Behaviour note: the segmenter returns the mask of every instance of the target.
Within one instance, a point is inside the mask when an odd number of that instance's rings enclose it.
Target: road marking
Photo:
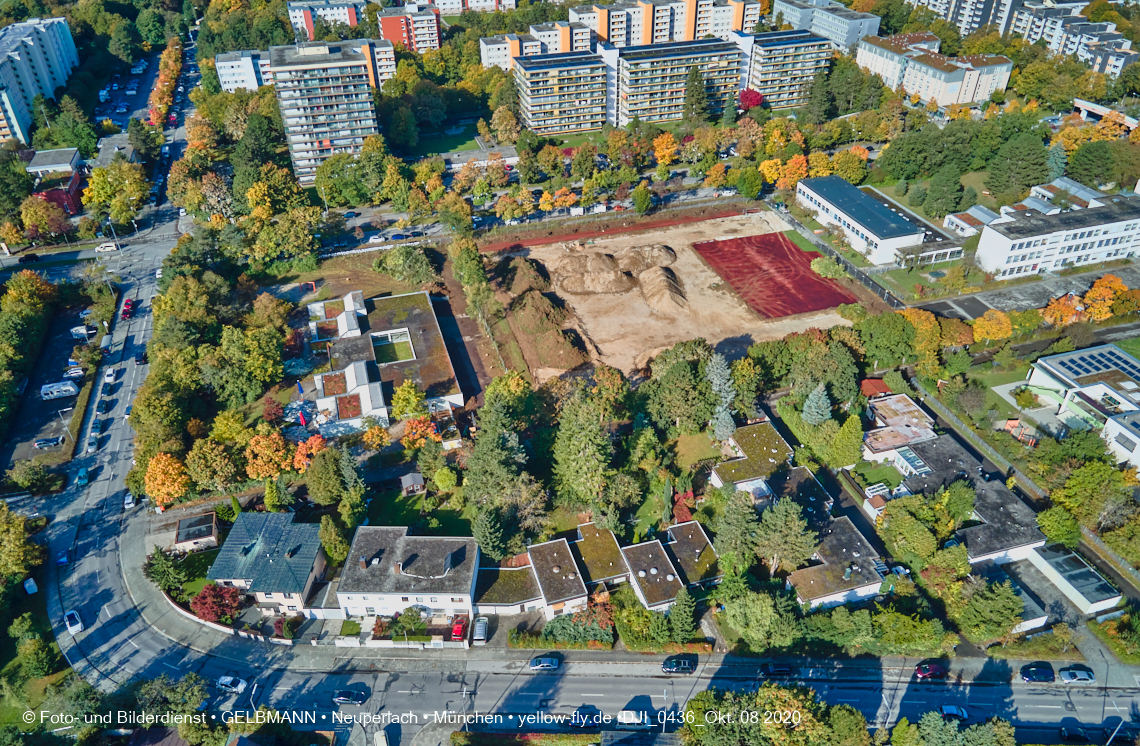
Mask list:
[[[180,670],[179,668],[163,661],[163,665],[165,665],[175,670]]]
[[[135,643],[129,637],[127,641],[131,644],[137,649],[139,649],[139,646]]]
[[[1025,704],[1019,706],[1024,707],[1029,707],[1045,709],[1063,709],[1063,706],[1059,705],[1039,705]]]
[[[578,696],[584,697],[595,698],[602,698],[607,695],[597,694],[582,694]]]

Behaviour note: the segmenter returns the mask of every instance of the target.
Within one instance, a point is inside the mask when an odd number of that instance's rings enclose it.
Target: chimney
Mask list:
[[[362,570],[367,568],[367,563],[366,558],[362,555],[359,559],[359,565]]]
[[[850,566],[849,566],[845,569],[844,576],[844,580],[849,580],[851,579],[852,571]]]
[[[402,562],[394,562],[394,573],[398,575],[402,573]]]

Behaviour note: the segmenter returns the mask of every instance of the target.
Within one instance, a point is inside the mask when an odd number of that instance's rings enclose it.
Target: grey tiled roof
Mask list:
[[[473,538],[465,537],[407,536],[407,527],[362,526],[357,529],[340,581],[339,593],[413,593],[464,594],[471,593],[477,567],[477,546]]]
[[[222,548],[207,574],[209,580],[248,580],[250,592],[291,593],[302,593],[313,566],[322,550],[317,524],[299,524],[293,522],[294,515],[290,513],[242,513],[237,518]]]

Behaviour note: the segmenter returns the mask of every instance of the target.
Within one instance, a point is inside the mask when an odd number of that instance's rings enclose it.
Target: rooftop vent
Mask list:
[[[667,574],[666,579],[671,582],[672,581],[674,580],[674,575],[670,574]]]
[[[645,570],[639,570],[637,574],[639,578],[645,578],[646,574]]]
[[[658,570],[656,567],[652,567],[649,572],[653,575],[657,575],[658,574]]]
[[[552,571],[556,574],[561,573],[561,567],[558,565],[556,565],[552,567]]]
[[[367,564],[366,559],[363,555],[359,557],[359,565],[361,569],[367,569]]]

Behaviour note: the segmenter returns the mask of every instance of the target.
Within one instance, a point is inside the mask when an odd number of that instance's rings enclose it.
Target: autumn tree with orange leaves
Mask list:
[[[793,190],[800,180],[808,177],[809,166],[807,158],[803,154],[793,156],[784,164],[781,177],[777,182],[777,188],[783,190]]]
[[[937,319],[931,312],[915,308],[909,308],[898,312],[911,323],[915,330],[914,348],[917,358],[915,366],[917,373],[921,376],[932,379],[937,378],[941,371],[939,356],[942,347],[941,328]]]
[[[429,439],[442,443],[442,437],[439,433],[435,423],[427,415],[406,420],[404,421],[405,433],[401,441],[406,449],[419,449]]]
[[[293,450],[279,431],[264,435],[257,435],[251,438],[245,452],[247,462],[246,471],[250,478],[257,480],[275,479],[283,472],[291,468],[293,460]]]
[[[1000,340],[1009,338],[1012,334],[1012,324],[1008,315],[1000,310],[990,309],[974,322],[974,338],[983,340],[987,342]]]
[[[158,453],[149,460],[145,476],[145,485],[147,493],[157,505],[164,507],[178,501],[188,494],[191,482],[182,461],[170,454],[164,453]]]
[[[303,475],[308,468],[313,456],[327,448],[326,440],[320,435],[314,435],[309,438],[298,445],[292,460],[293,470]]]
[[[1099,322],[1107,319],[1113,315],[1112,307],[1117,297],[1128,290],[1127,285],[1118,277],[1112,274],[1106,274],[1095,281],[1089,291],[1084,295],[1083,302],[1085,312],[1091,320]]]
[[[1068,294],[1052,299],[1042,311],[1041,315],[1047,323],[1056,328],[1062,327],[1080,320],[1082,313],[1078,305],[1078,297],[1072,294]]]

